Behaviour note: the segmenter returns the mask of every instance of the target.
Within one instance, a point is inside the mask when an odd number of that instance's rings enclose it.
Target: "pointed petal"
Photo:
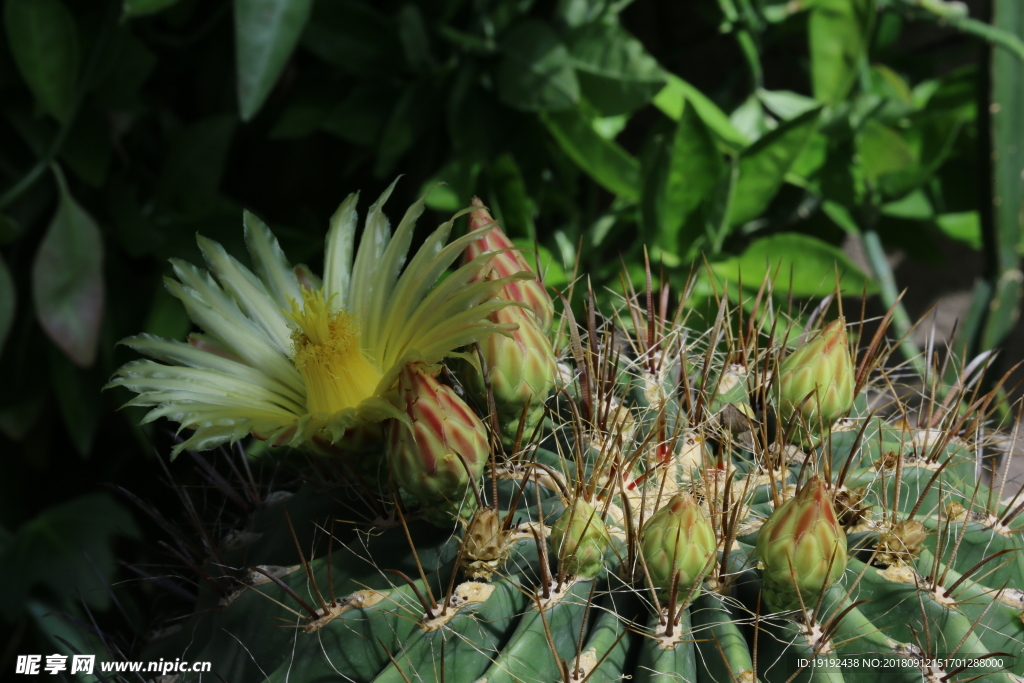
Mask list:
[[[357,205],[360,193],[354,193],[349,195],[332,216],[330,220],[330,226],[326,239],[326,248],[324,270],[324,281],[327,297],[336,296],[339,305],[345,305],[348,300],[348,292],[352,268],[353,248],[358,219]]]
[[[263,283],[248,269],[227,253],[223,246],[216,242],[197,235],[197,242],[210,268],[225,289],[235,300],[250,319],[259,326],[281,351],[287,353],[291,348],[291,329],[282,309],[270,295]]]
[[[370,208],[352,270],[352,281],[356,286],[350,287],[345,308],[360,320],[365,322],[374,291],[376,280],[375,274],[388,243],[390,232],[388,220],[382,211],[384,204],[391,194],[397,182],[397,178],[384,192]]]
[[[375,348],[383,322],[389,310],[389,300],[402,267],[405,262],[411,242],[416,221],[423,214],[425,196],[409,207],[395,231],[379,263],[372,295],[369,306],[363,340],[371,348]]]
[[[191,319],[219,341],[232,353],[254,368],[259,368],[298,392],[304,392],[304,383],[301,376],[284,353],[257,327],[243,314],[234,301],[225,295],[209,276],[204,277],[199,271],[189,264],[174,262],[175,270],[182,283],[167,278],[164,282],[171,294],[182,301]]]
[[[301,301],[301,288],[289,262],[275,237],[266,225],[252,213],[245,211],[243,215],[244,237],[256,271],[280,309],[289,309],[291,300]]]
[[[125,338],[121,343],[155,359],[175,364],[183,364],[190,367],[214,371],[231,376],[276,393],[301,405],[305,405],[306,398],[304,393],[299,392],[260,371],[245,364],[195,347],[191,344],[165,339],[148,334]]]
[[[220,398],[230,399],[240,404],[265,407],[271,410],[282,410],[294,414],[304,412],[304,407],[258,384],[254,384],[222,372],[178,366],[166,365],[147,360],[129,362],[119,370],[118,376],[112,379],[107,386],[124,386],[155,402],[169,400],[156,396],[160,392],[171,392],[175,394],[174,400],[190,400],[216,402]]]

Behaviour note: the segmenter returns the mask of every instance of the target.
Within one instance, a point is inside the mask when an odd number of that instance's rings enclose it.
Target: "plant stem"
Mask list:
[[[904,356],[918,374],[923,377],[925,372],[925,364],[920,352],[910,338],[910,332],[913,326],[911,319],[901,301],[893,273],[889,265],[878,234],[873,228],[866,228],[860,236],[868,260],[879,282],[881,297],[885,305],[893,311],[892,321],[900,340],[899,345]]]
[[[1006,49],[1019,59],[1024,60],[1024,42],[1017,35],[985,22],[970,17],[965,6],[958,2],[946,2],[942,0],[891,0],[887,3],[880,3],[883,7],[887,4],[891,7],[907,10],[916,17],[935,21],[952,27],[964,33],[973,35],[993,45]]]
[[[72,109],[66,121],[61,126],[43,155],[24,176],[0,196],[0,211],[12,203],[33,185],[51,165],[60,151],[67,136],[76,120],[91,80],[116,18],[118,3],[110,3],[107,15],[104,20],[86,66],[80,77]]]

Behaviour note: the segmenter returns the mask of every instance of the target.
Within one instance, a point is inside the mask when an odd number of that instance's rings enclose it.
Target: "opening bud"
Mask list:
[[[453,390],[439,382],[429,366],[422,363],[409,363],[400,374],[398,384],[398,407],[408,415],[410,425],[398,419],[389,420],[386,426],[388,463],[394,480],[407,492],[419,500],[425,507],[429,519],[443,525],[451,522],[455,513],[467,518],[474,511],[476,502],[471,490],[472,480],[480,478],[489,456],[487,433],[481,421]]]
[[[490,265],[489,278],[500,278],[523,272],[536,274],[522,254],[494,221],[487,209],[479,198],[474,197],[471,203],[475,209],[470,213],[469,231],[473,232],[494,225],[492,230],[468,245],[464,253],[464,261],[468,262],[484,253],[506,250],[496,256]],[[521,280],[508,283],[502,290],[503,298],[525,304],[535,317],[539,328],[543,332],[547,332],[552,326],[554,310],[552,300],[541,282],[536,278],[532,280]]]

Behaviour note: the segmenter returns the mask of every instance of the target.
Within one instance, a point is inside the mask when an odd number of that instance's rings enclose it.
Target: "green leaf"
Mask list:
[[[730,120],[733,126],[749,140],[758,140],[778,125],[766,111],[764,106],[755,94],[751,94],[738,106],[730,113]]]
[[[159,12],[179,2],[179,0],[123,0],[123,17],[128,18],[153,14]]]
[[[6,215],[0,214],[0,246],[9,244],[15,240],[21,232],[19,224],[11,217]]]
[[[756,94],[761,103],[773,114],[780,119],[789,120],[816,108],[818,104],[814,99],[789,91],[780,90],[774,91],[759,89]]]
[[[865,122],[857,134],[857,150],[866,179],[875,184],[883,176],[911,169],[917,165],[917,159],[914,152],[900,133],[872,119]]]
[[[764,212],[782,185],[786,175],[818,127],[820,108],[794,118],[762,137],[742,153],[738,160],[738,178],[729,205],[727,222],[729,226],[734,227],[754,219]]]
[[[74,106],[79,67],[79,40],[74,16],[60,0],[7,0],[4,13],[5,25],[10,48],[19,69],[41,109],[63,122],[68,122]]]
[[[694,213],[704,200],[713,193],[725,170],[725,164],[709,130],[691,104],[684,108],[671,141],[659,150],[645,181],[642,207],[644,222],[657,237],[658,245],[672,254],[685,255],[699,232],[685,229]]]
[[[355,145],[364,146],[371,146],[378,140],[391,113],[395,108],[402,93],[387,85],[371,81],[361,83],[355,86],[345,101],[331,109],[322,123],[322,129]]]
[[[168,136],[167,148],[160,171],[153,201],[158,205],[186,209],[201,208],[214,200],[223,173],[229,146],[238,121],[233,115],[225,114],[196,122]]]
[[[503,37],[501,43],[503,57],[496,70],[496,82],[499,99],[510,107],[527,111],[557,111],[571,108],[579,101],[580,89],[569,51],[551,26],[541,20],[527,19],[510,29]]]
[[[535,206],[528,194],[522,173],[512,154],[505,152],[490,167],[491,181],[497,200],[493,208],[496,213],[495,218],[499,220],[504,230],[509,237],[525,236],[531,240],[536,239],[536,228],[533,218]]]
[[[97,398],[104,383],[101,377],[97,376],[95,367],[89,371],[84,371],[74,365],[61,353],[51,347],[50,358],[50,377],[64,421],[73,444],[83,459],[90,454],[98,426],[102,403]]]
[[[638,201],[640,194],[640,171],[638,161],[615,142],[605,139],[596,132],[581,110],[574,109],[570,111],[542,114],[542,119],[564,152],[586,173],[608,190],[630,201]]]
[[[666,81],[665,74],[655,59],[648,54],[641,43],[618,25],[600,22],[585,26],[571,33],[568,38],[569,48],[577,73],[582,93],[588,102],[595,106],[602,115],[609,116],[628,113],[648,103],[662,88]]]
[[[144,42],[125,29],[117,32],[110,41],[109,55],[105,70],[97,67],[92,91],[102,108],[108,110],[119,110],[140,111],[145,106],[140,95],[140,91],[151,76],[157,63],[157,57]]]
[[[105,610],[110,604],[109,586],[114,578],[117,566],[112,541],[114,536],[138,537],[140,532],[130,513],[107,493],[93,493],[47,509],[17,530],[0,555],[0,560],[6,568],[4,581],[0,586],[0,614],[13,621],[36,586],[44,586],[62,599],[81,600],[94,609]]]
[[[892,217],[916,221],[927,221],[932,219],[935,213],[932,203],[924,191],[918,190],[907,194],[898,200],[883,205],[880,210],[881,214]]]
[[[600,20],[608,9],[606,0],[559,0],[558,4],[554,11],[555,16],[562,22],[571,27],[576,27]]]
[[[966,211],[968,212],[947,213],[936,216],[935,222],[941,231],[951,238],[965,243],[975,250],[982,250],[982,237],[980,219],[977,211]]]
[[[234,12],[239,103],[241,118],[246,121],[252,119],[259,110],[273,87],[298,42],[310,13],[312,0],[234,0]]]
[[[760,287],[766,276],[774,279],[774,289],[778,294],[805,297],[823,296],[835,292],[837,268],[840,276],[840,286],[843,294],[859,296],[865,286],[869,294],[877,291],[877,284],[864,273],[839,249],[818,239],[798,233],[781,233],[753,241],[741,255],[712,265],[712,272],[728,281],[738,283],[742,274],[743,287],[755,290]]]
[[[79,366],[90,367],[95,360],[100,326],[104,309],[103,248],[101,234],[94,220],[83,210],[69,193],[62,174],[56,169],[56,175],[60,191],[60,203],[56,214],[37,252],[32,271],[33,295],[36,313],[41,325],[53,342]]]
[[[110,126],[106,116],[98,107],[86,105],[81,108],[63,144],[59,157],[79,178],[92,187],[100,187],[105,183],[112,156],[112,144]]]
[[[2,355],[5,344],[13,323],[16,305],[16,299],[13,279],[5,262],[0,255],[0,357]]]
[[[408,63],[417,73],[424,73],[434,68],[435,62],[431,49],[429,34],[422,10],[414,4],[410,3],[402,6],[397,15],[398,34]]]
[[[843,100],[856,80],[861,60],[867,49],[873,20],[875,13],[874,0],[814,0],[808,23],[813,91],[816,99],[828,105],[837,105]]]
[[[403,49],[389,17],[378,10],[370,3],[353,0],[335,0],[331,2],[317,2],[314,6],[312,15],[302,39],[303,47],[312,52],[326,62],[353,74],[381,73],[400,68]]]
[[[374,174],[379,178],[391,175],[394,166],[432,126],[434,121],[440,112],[432,82],[428,80],[419,80],[411,87],[405,89],[387,120],[378,148]]]
[[[421,195],[428,194],[425,203],[427,207],[437,211],[453,213],[469,206],[469,200],[475,186],[480,169],[480,164],[465,157],[457,157],[448,161],[432,178],[425,182],[419,193]]]
[[[731,146],[739,148],[747,146],[750,140],[735,128],[725,113],[713,102],[697,89],[673,74],[667,74],[668,82],[651,102],[672,120],[679,120],[684,109],[684,102],[692,104],[698,114],[711,131],[715,133],[721,140]]]

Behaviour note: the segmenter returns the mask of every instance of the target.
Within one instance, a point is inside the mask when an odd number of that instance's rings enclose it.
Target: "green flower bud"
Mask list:
[[[493,229],[479,239],[470,243],[464,253],[464,259],[467,263],[483,253],[501,251],[491,263],[488,277],[493,278],[505,277],[522,272],[534,272],[521,253],[494,221],[487,209],[479,198],[474,197],[471,203],[475,208],[470,215],[469,231],[473,232],[494,225]],[[542,284],[536,278],[532,280],[521,280],[508,283],[502,290],[502,298],[526,304],[535,317],[539,328],[543,332],[550,330],[553,320],[554,309],[552,300]]]
[[[490,321],[504,325],[514,324],[519,327],[508,336],[493,334],[479,344],[487,370],[487,376],[498,413],[499,424],[506,439],[512,439],[516,433],[524,407],[529,405],[526,428],[526,437],[544,414],[544,403],[552,389],[556,370],[554,353],[550,342],[538,327],[535,319],[528,311],[516,306],[507,306],[490,315]],[[485,402],[486,398],[486,385],[480,372],[474,366],[465,377],[467,388]]]
[[[551,529],[550,534],[551,549],[568,575],[584,578],[591,578],[597,575],[604,565],[604,555],[610,543],[610,537],[599,513],[589,504],[580,498],[567,507]]]
[[[423,504],[430,520],[443,525],[451,522],[453,512],[468,518],[476,505],[471,491],[471,477],[479,480],[489,456],[487,433],[481,421],[451,388],[441,384],[423,363],[409,363],[400,374],[398,384],[399,406],[408,416],[412,426],[395,418],[387,424],[387,458],[392,476],[399,485]]]
[[[683,600],[696,584],[700,583],[711,568],[717,551],[717,541],[713,528],[694,499],[688,493],[679,493],[647,520],[641,531],[641,551],[653,584],[660,595],[667,595],[674,581],[678,579],[678,594]]]
[[[798,410],[809,428],[816,428],[820,420],[826,427],[851,409],[854,398],[854,370],[845,332],[845,319],[841,317],[828,325],[813,339],[787,357],[780,365],[776,380],[779,413],[783,423],[788,423]]]
[[[825,484],[818,476],[813,476],[804,486],[797,495],[775,510],[759,531],[756,549],[758,559],[762,563],[763,588],[762,592],[767,606],[774,611],[800,609],[802,596],[804,605],[809,607],[815,604],[820,593],[842,576],[847,564],[847,542],[846,535],[836,518],[832,500]]]

